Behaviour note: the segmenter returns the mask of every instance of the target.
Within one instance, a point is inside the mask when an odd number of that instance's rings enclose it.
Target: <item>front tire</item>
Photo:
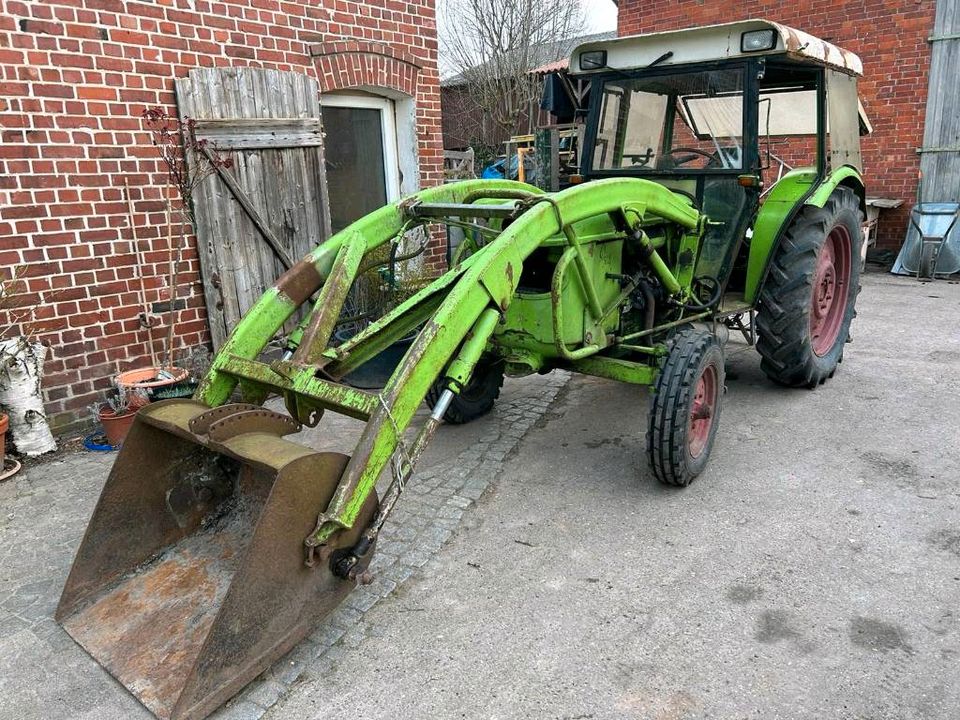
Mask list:
[[[661,483],[677,486],[686,486],[704,470],[713,447],[720,416],[725,376],[723,351],[714,334],[686,327],[674,337],[668,357],[654,387],[647,436],[647,452],[650,468]]]
[[[840,186],[830,197],[824,207],[805,206],[791,225],[777,250],[761,292],[757,318],[758,350],[762,357],[761,368],[770,379],[785,386],[814,388],[833,375],[842,358],[859,291],[860,255],[862,218],[857,197],[851,189]]]
[[[466,386],[454,397],[444,415],[444,420],[451,424],[465,424],[490,412],[499,396],[504,379],[503,362],[484,358],[476,366]],[[433,409],[444,389],[439,381],[428,392],[426,399],[428,404]]]

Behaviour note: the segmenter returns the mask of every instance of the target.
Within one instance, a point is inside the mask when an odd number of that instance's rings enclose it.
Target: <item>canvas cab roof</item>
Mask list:
[[[708,61],[756,56],[787,56],[803,62],[823,65],[853,75],[862,75],[863,67],[860,58],[855,54],[788,26],[760,19],[753,19],[745,21],[624,37],[613,40],[584,43],[573,50],[568,70],[572,74],[603,72],[609,69],[629,70],[645,68],[656,61],[657,66],[668,66]],[[744,50],[743,34],[764,30],[773,30],[774,39],[768,50]],[[581,63],[581,55],[597,50],[606,50],[606,67],[600,68]]]

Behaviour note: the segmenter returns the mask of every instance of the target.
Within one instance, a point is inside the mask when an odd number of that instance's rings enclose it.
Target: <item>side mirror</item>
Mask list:
[[[606,50],[600,50],[596,51],[587,51],[580,54],[580,70],[594,70],[606,68],[607,63],[607,54]]]

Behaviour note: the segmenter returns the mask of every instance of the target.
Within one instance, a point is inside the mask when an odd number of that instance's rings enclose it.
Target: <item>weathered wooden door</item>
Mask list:
[[[922,193],[921,200],[927,202],[960,202],[960,94],[956,93],[958,75],[960,71],[960,0],[937,0],[935,25],[929,41],[932,45],[928,95],[925,120],[924,145],[921,149]]]
[[[196,119],[196,139],[206,140],[232,159],[233,165],[202,181],[194,197],[199,260],[214,349],[219,347],[239,320],[290,263],[297,261],[330,235],[318,89],[316,81],[302,74],[254,68],[192,69],[188,76],[175,82],[180,116]]]

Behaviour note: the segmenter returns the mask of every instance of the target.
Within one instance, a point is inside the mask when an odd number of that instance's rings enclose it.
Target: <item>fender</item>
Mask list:
[[[754,225],[749,254],[744,299],[749,305],[755,305],[772,257],[786,229],[805,204],[822,208],[836,188],[842,184],[854,188],[863,206],[865,193],[862,177],[856,169],[850,166],[840,166],[817,184],[817,171],[813,168],[798,168],[787,173],[773,188],[760,209]]]

